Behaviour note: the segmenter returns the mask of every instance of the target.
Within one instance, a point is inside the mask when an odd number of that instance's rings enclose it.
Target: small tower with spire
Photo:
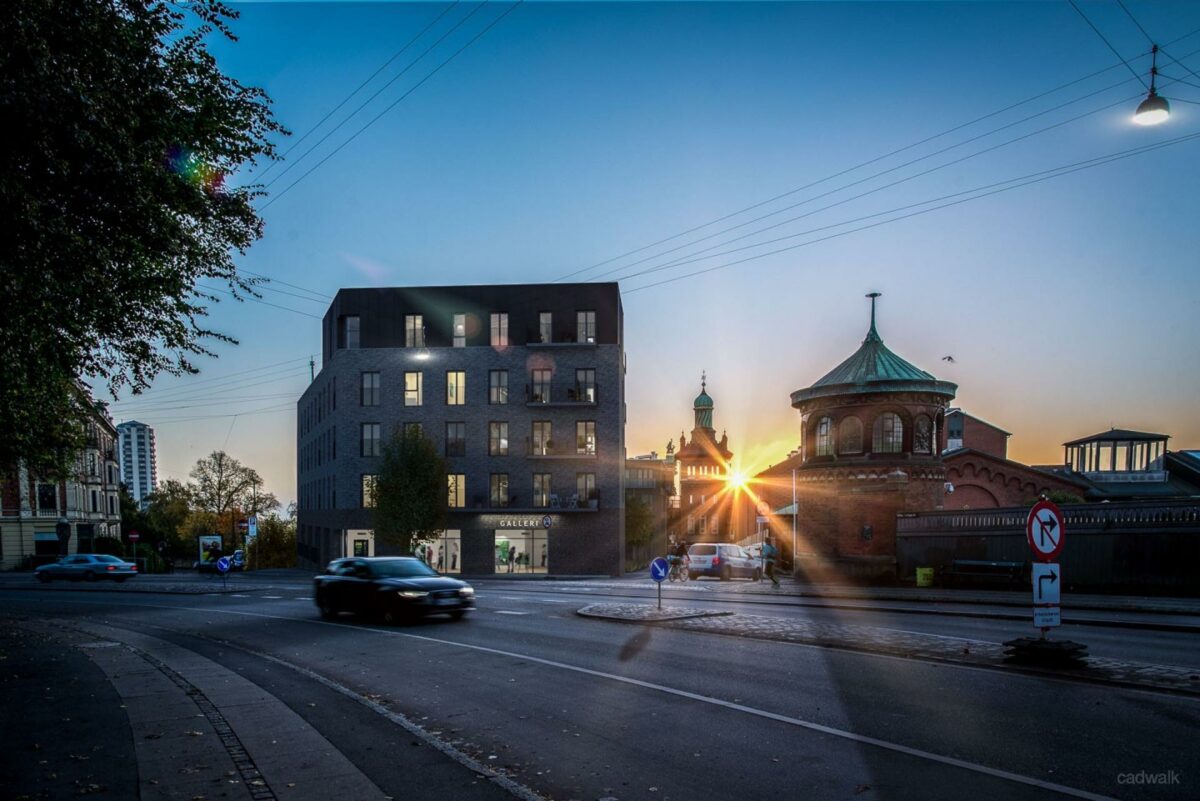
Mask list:
[[[707,372],[702,370],[700,392],[693,401],[694,425],[689,438],[681,432],[675,459],[678,466],[680,489],[680,512],[685,518],[687,527],[685,536],[690,542],[705,541],[724,541],[732,538],[732,498],[727,489],[732,453],[728,448],[727,436],[723,436],[718,440],[714,426],[714,400],[707,392]]]

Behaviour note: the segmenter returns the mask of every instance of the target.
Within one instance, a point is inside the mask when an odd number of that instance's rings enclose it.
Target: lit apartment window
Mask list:
[[[533,506],[536,508],[545,508],[549,506],[552,486],[551,483],[551,474],[547,473],[535,473],[533,476]]]
[[[508,438],[508,422],[489,422],[489,456],[507,456],[509,447]]]
[[[532,426],[531,455],[546,455],[551,452],[552,445],[551,436],[551,421],[533,421]]]
[[[446,422],[446,437],[445,452],[446,456],[465,456],[465,422]]]
[[[596,455],[596,425],[594,421],[578,421],[576,425],[577,433],[577,454],[584,455]]]
[[[425,347],[425,339],[423,315],[405,315],[405,341],[406,347]]]
[[[576,369],[576,375],[575,398],[580,401],[592,403],[596,403],[596,384],[595,369]]]
[[[508,313],[492,313],[490,316],[490,338],[491,346],[497,348],[506,348],[509,343]]]
[[[404,375],[405,385],[404,406],[419,406],[423,405],[423,374],[418,371],[416,372],[406,372]]]
[[[542,343],[550,343],[553,341],[552,332],[552,312],[539,312],[539,341]]]
[[[360,346],[360,318],[357,316],[346,316],[341,318],[340,323],[339,339],[342,348],[347,349],[358,349]]]
[[[379,456],[381,451],[381,425],[378,423],[363,423],[361,426],[361,456],[368,457]]]
[[[596,341],[596,312],[590,311],[577,311],[577,342],[582,343],[594,344]]]
[[[448,474],[447,497],[449,508],[465,508],[466,504],[466,499],[465,474]]]
[[[497,474],[493,473],[490,477],[490,506],[494,508],[500,508],[509,506],[509,479],[508,474],[504,473]]]
[[[380,401],[380,372],[362,372],[361,377],[360,406],[378,406]]]
[[[489,403],[498,405],[507,404],[508,398],[508,370],[491,370],[489,373]]]
[[[377,474],[363,474],[361,485],[361,504],[363,508],[374,508],[376,501]]]
[[[466,347],[466,314],[453,314],[453,347]]]
[[[465,405],[466,401],[465,376],[465,371],[447,371],[446,376],[446,404],[454,406],[457,405]]]
[[[546,403],[550,402],[552,371],[548,369],[534,369],[531,374],[531,386],[530,401],[536,403]]]

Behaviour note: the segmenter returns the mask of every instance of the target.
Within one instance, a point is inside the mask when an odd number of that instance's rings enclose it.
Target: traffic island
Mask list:
[[[732,612],[706,609],[673,607],[659,608],[642,604],[592,604],[576,611],[580,616],[641,623],[673,621],[709,617],[733,616]]]
[[[1028,663],[1012,659],[1005,644],[867,626],[693,609],[669,608],[661,610],[645,604],[593,604],[576,611],[580,616],[637,624],[654,624],[658,627],[694,632],[789,643],[1045,676],[1116,686],[1143,688],[1200,697],[1200,668],[1144,663],[1090,656],[1079,660],[1069,659],[1054,665]]]

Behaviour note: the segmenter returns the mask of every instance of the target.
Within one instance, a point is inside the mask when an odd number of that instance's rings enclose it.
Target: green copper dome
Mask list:
[[[713,401],[704,390],[694,399],[694,409],[699,409],[704,408],[709,409],[713,408]]]
[[[791,395],[793,404],[820,397],[843,395],[906,391],[933,392],[953,398],[957,388],[955,384],[938,380],[931,374],[918,368],[889,350],[884,344],[875,327],[874,300],[872,296],[872,311],[870,328],[859,349],[844,361],[809,387],[795,392]]]

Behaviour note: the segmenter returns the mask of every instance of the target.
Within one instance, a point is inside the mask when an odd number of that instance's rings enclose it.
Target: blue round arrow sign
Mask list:
[[[666,559],[662,557],[657,557],[650,563],[650,570],[651,578],[657,582],[662,582],[667,578],[669,571],[669,565]]]
[[[223,556],[218,559],[216,565],[219,572],[225,573],[230,570],[231,563],[229,558]]]

